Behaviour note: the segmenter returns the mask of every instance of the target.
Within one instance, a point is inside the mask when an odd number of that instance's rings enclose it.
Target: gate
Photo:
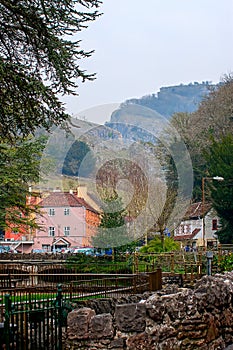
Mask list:
[[[8,350],[12,349],[25,350],[41,350],[45,349],[50,350],[62,350],[62,330],[65,325],[66,319],[63,314],[62,301],[62,291],[61,286],[59,286],[55,300],[47,298],[47,300],[28,300],[24,303],[20,302],[20,303],[15,302],[13,306],[11,303],[11,299],[9,294],[5,295],[5,320],[0,329],[1,330],[0,337],[0,342],[1,348]]]

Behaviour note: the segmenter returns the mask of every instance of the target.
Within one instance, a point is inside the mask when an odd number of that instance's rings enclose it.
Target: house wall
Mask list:
[[[33,249],[41,249],[43,244],[53,245],[52,244],[56,238],[65,237],[69,238],[78,246],[82,246],[83,240],[86,235],[86,220],[85,222],[86,209],[83,207],[69,207],[70,212],[69,215],[64,215],[64,211],[65,207],[53,207],[55,211],[55,215],[51,216],[49,214],[49,208],[43,208],[43,212],[42,216],[37,217],[37,222],[41,229],[36,229],[36,237]],[[55,231],[54,236],[49,236],[49,227],[54,227]],[[69,236],[65,236],[64,231],[64,227],[70,227],[70,232]]]
[[[196,229],[200,229],[200,231],[192,238],[196,241],[197,245],[201,245],[202,241],[202,219],[193,219],[191,220],[186,220],[182,221],[180,225],[175,230],[175,236],[178,236],[183,235],[183,240],[189,239],[189,237],[193,232]]]
[[[191,235],[195,229],[200,229],[200,230],[191,240],[195,241],[198,247],[199,246],[203,245],[203,220],[204,219],[200,218],[198,219],[194,219],[186,220],[182,221],[180,225],[175,229],[174,235],[177,236],[183,236],[182,239],[184,240],[189,239],[188,235]],[[212,242],[216,241],[217,237],[216,234],[217,230],[213,228],[213,220],[217,220],[217,226],[219,226],[219,219],[216,214],[215,210],[211,210],[206,214],[205,219],[205,236],[206,242]]]
[[[95,235],[98,227],[100,223],[100,218],[99,214],[90,210],[86,210],[86,234],[84,238],[83,239],[83,246],[88,246],[92,245],[91,242],[91,237]]]
[[[77,189],[77,193],[74,194],[76,194],[78,198],[82,198],[93,208],[97,211],[100,212],[101,210],[100,206],[88,195],[87,187],[82,185],[79,185]]]
[[[212,210],[206,215],[205,220],[205,232],[206,240],[212,241],[217,239],[216,232],[218,231],[215,229],[213,229],[213,220],[217,220],[217,226],[219,226],[219,218],[217,216],[215,211],[213,210]]]
[[[202,229],[202,221],[203,220],[199,219],[188,220],[182,221],[178,227],[175,231],[175,235],[188,235],[192,234],[193,231],[198,228]],[[201,237],[201,234],[198,235]]]
[[[7,228],[5,229],[5,233],[4,238],[8,240],[20,241],[24,239],[27,241],[31,241],[35,235],[35,229],[26,225],[22,225],[24,224],[17,225],[10,223],[7,222]],[[38,205],[41,200],[41,198],[37,195],[31,195],[26,198],[26,205],[32,208],[33,208]],[[29,219],[32,221],[36,218],[36,213],[32,212],[31,211]],[[27,218],[22,214],[21,212],[22,218]]]

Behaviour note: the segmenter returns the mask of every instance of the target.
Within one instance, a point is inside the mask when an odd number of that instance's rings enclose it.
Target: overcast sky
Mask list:
[[[233,71],[233,0],[104,0],[100,10],[104,14],[94,22],[89,24],[89,28],[79,34],[78,38],[83,40],[82,47],[88,50],[94,49],[95,53],[89,58],[80,62],[80,67],[97,74],[97,79],[93,82],[80,83],[79,97],[69,97],[62,100],[66,102],[68,112],[74,115],[80,115],[92,121],[103,123],[107,118],[98,106],[108,104],[114,106],[132,97],[141,97],[145,95],[158,92],[162,86],[178,85],[182,83],[209,81],[218,82],[223,75]],[[90,113],[86,110],[97,110],[97,113]]]

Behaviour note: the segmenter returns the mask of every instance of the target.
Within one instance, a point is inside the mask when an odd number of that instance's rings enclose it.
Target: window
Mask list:
[[[70,227],[68,226],[66,227],[64,227],[64,234],[65,236],[69,236],[70,234]]]
[[[49,227],[49,236],[55,236],[55,227]]]
[[[54,208],[50,208],[49,211],[49,216],[54,216],[55,214],[55,209]]]
[[[70,209],[68,208],[64,208],[64,215],[66,216],[70,215]]]
[[[218,229],[217,220],[218,219],[213,219],[212,222],[212,230],[217,230]]]
[[[44,244],[42,244],[42,249],[47,252],[51,251],[50,250],[50,245]]]

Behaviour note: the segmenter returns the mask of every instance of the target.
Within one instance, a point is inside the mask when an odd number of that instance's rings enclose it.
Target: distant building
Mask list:
[[[46,251],[53,251],[60,248],[91,246],[91,236],[93,236],[100,221],[98,212],[83,199],[72,193],[54,192],[50,194],[40,202],[41,215],[37,217],[37,224],[41,227],[36,230],[35,239],[33,249],[42,249]]]
[[[214,209],[212,209],[210,204],[206,204],[203,211],[202,202],[200,202],[191,204],[185,215],[184,219],[174,231],[174,240],[180,241],[183,247],[188,246],[195,248],[203,245],[203,212],[205,217],[205,239],[207,247],[213,246],[217,244],[217,237],[216,233],[218,229],[219,225],[219,219]]]
[[[79,198],[73,191],[68,192],[54,191],[56,192],[45,193],[40,197],[36,197],[38,199],[31,200],[35,197],[32,196],[30,200],[31,205],[37,205],[40,209],[40,213],[35,214],[35,220],[39,228],[31,229],[27,226],[14,227],[14,225],[9,225],[9,226],[5,233],[5,241],[12,243],[17,250],[27,253],[31,252],[32,250],[39,251],[45,251],[50,252],[63,248],[91,246],[91,238],[95,233],[96,229],[100,222],[100,217],[99,212],[86,202],[83,198]]]
[[[35,212],[31,212],[27,217],[21,211],[16,208],[14,210],[14,216],[18,215],[18,219],[23,218],[25,223],[10,223],[6,221],[7,225],[3,236],[2,237],[4,244],[11,245],[15,248],[21,247],[19,250],[23,249],[23,245],[27,249],[27,245],[29,248],[34,244],[35,229],[30,226],[27,221],[30,220],[32,221],[36,219],[36,215]],[[35,195],[30,195],[25,199],[26,203],[26,206],[31,207],[29,208],[35,209],[39,204],[42,198],[37,194]]]

